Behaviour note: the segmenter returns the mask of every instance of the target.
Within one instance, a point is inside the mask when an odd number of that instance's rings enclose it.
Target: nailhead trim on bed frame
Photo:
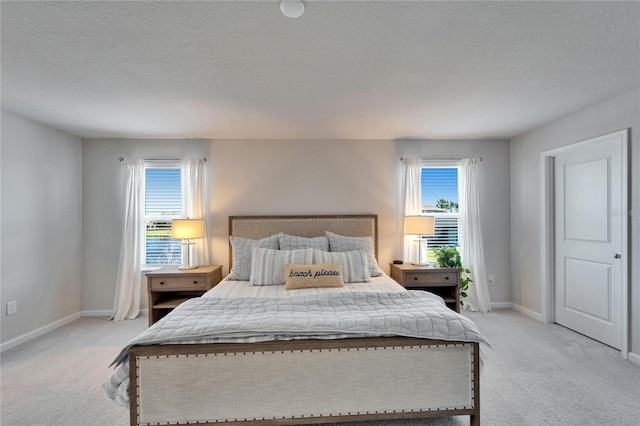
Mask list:
[[[301,222],[306,221],[310,222],[327,221],[333,221],[340,220],[341,222],[350,221],[370,221],[371,231],[370,235],[373,239],[374,251],[376,258],[378,257],[378,234],[377,215],[369,214],[355,214],[351,215],[306,215],[262,216],[229,216],[229,236],[236,235],[236,224],[242,222],[258,222],[262,221],[277,222]],[[229,264],[232,265],[232,257],[230,252]]]
[[[333,414],[304,415],[285,417],[255,418],[195,421],[195,424],[220,423],[247,421],[272,420],[324,417],[333,417],[351,415],[371,415],[389,413],[403,413],[407,412],[412,413],[445,411],[467,409],[473,409],[475,404],[475,389],[474,372],[476,367],[474,355],[475,347],[470,345],[471,351],[471,406],[435,409],[417,410],[412,409],[408,410],[392,410],[357,412],[352,412]],[[216,353],[145,356],[139,356],[138,359],[169,358],[222,356],[237,355],[277,353],[318,352],[345,351],[394,350],[397,348],[420,348],[425,347],[436,348],[452,346],[468,346],[469,344],[461,343],[453,343],[449,344],[425,345],[394,346],[384,347],[345,348],[277,351],[230,352]],[[142,426],[158,426],[188,424],[186,423],[140,423],[139,408],[138,411],[138,424]],[[136,377],[139,377],[139,363],[136,363]],[[139,400],[139,385],[136,385],[136,393]]]

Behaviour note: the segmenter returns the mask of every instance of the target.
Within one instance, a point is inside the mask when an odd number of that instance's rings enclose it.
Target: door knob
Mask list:
[[[616,259],[620,259],[622,257],[621,253],[616,253],[615,255],[614,253],[614,258]]]

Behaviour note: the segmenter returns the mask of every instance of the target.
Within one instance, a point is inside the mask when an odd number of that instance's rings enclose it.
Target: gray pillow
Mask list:
[[[329,251],[329,242],[327,236],[322,236],[309,238],[289,235],[280,232],[279,237],[279,246],[281,250],[287,250],[311,248],[325,251]]]
[[[365,282],[369,282],[370,278],[369,263],[365,251],[360,249],[351,251],[339,252],[327,252],[315,249],[313,250],[314,264],[331,263],[340,263],[342,267],[343,277],[344,283]]]
[[[375,252],[372,237],[354,237],[335,234],[329,231],[325,231],[327,237],[329,242],[329,247],[331,252],[345,252],[360,249],[364,250],[368,260],[370,275],[373,277],[383,275],[379,268],[375,256]]]
[[[228,280],[245,281],[250,280],[252,250],[256,247],[262,248],[279,249],[278,234],[258,240],[246,239],[248,238],[229,236],[232,248],[232,269],[227,278]]]
[[[297,250],[278,250],[263,248],[254,248],[252,258],[250,280],[250,284],[256,286],[285,284],[285,279],[284,272],[285,264],[312,264],[313,260],[313,249],[310,248]]]

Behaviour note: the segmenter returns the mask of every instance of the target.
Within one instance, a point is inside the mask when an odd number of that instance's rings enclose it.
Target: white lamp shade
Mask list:
[[[204,219],[174,219],[172,222],[172,226],[173,238],[182,240],[187,239],[204,238]]]
[[[434,216],[405,216],[405,234],[414,235],[433,235],[435,227],[435,220]]]

